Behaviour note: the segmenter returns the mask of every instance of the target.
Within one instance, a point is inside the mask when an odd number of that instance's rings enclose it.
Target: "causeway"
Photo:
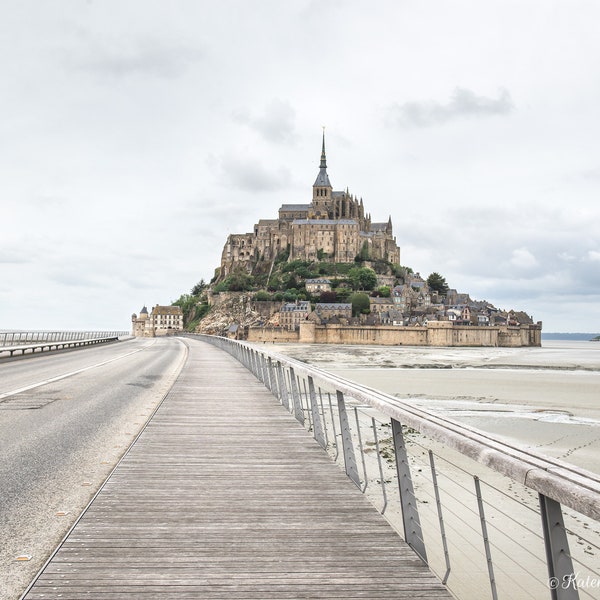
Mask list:
[[[260,382],[236,360],[218,348],[196,339],[183,339],[190,352],[178,380],[123,459],[25,595],[24,599],[119,599],[123,598],[278,599],[322,598],[327,599],[451,598],[450,594],[316,442]]]

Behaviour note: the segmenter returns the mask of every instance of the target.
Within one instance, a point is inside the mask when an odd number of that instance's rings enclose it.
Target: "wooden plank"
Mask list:
[[[190,350],[187,365],[157,413],[27,594],[26,599],[41,598],[241,598],[451,598],[447,591],[304,429],[246,369],[222,351],[197,340],[187,340]]]

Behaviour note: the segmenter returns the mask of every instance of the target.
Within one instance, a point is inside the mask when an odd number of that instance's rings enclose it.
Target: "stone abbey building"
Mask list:
[[[346,191],[333,191],[327,172],[324,134],[319,172],[313,185],[312,200],[311,204],[282,204],[277,219],[261,219],[254,227],[254,231],[250,233],[229,235],[222,253],[220,280],[240,267],[251,273],[258,261],[273,261],[279,253],[289,250],[289,260],[324,261],[343,263],[351,263],[359,253],[367,254],[371,260],[383,259],[395,264],[400,264],[400,250],[393,235],[391,216],[387,222],[372,222],[370,214],[365,213],[363,202]]]

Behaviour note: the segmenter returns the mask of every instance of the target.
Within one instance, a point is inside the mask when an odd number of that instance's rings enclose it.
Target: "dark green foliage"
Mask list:
[[[349,300],[352,305],[352,312],[353,316],[358,316],[361,314],[370,314],[370,300],[368,295],[364,293],[360,292],[356,292],[350,296]]]
[[[226,281],[228,282],[228,291],[247,291],[252,289],[254,282],[252,276],[244,272],[240,271],[236,271],[229,276]]]
[[[192,288],[191,292],[192,296],[198,296],[208,287],[203,278]]]
[[[296,272],[299,268],[304,267],[309,268],[312,263],[308,261],[296,260],[289,262],[284,265],[281,270],[283,273],[292,272]]]
[[[274,264],[277,265],[281,263],[285,263],[288,261],[290,252],[290,246],[288,243],[286,250],[283,251],[278,254],[275,259]]]
[[[183,294],[179,299],[172,303],[173,306],[180,306],[183,312],[184,324],[184,328],[189,331],[193,331],[202,317],[206,315],[210,309],[209,305],[205,302],[201,301],[198,297],[190,294]]]
[[[355,267],[349,271],[348,278],[354,290],[373,290],[377,283],[377,277],[374,270],[364,267]]]
[[[368,242],[365,240],[362,245],[361,249],[358,255],[356,255],[355,260],[354,258],[355,263],[363,263],[364,261],[368,261],[370,260],[370,256]]]
[[[378,274],[383,274],[385,275],[393,273],[393,265],[387,261],[382,259],[377,260],[372,262],[372,267],[374,271]]]
[[[186,323],[185,318],[184,319],[184,327],[189,331],[194,331],[198,325],[201,319],[209,312],[210,308],[209,304],[199,304],[191,314],[192,320]]]
[[[337,297],[336,301],[339,302],[347,302],[349,297],[352,293],[352,290],[346,287],[338,287],[335,289],[336,297]]]
[[[438,272],[432,272],[427,279],[427,283],[430,289],[437,292],[442,295],[446,295],[448,291],[449,287],[444,277],[442,277]]]
[[[256,293],[253,300],[260,301],[269,301],[272,299],[271,294],[263,290],[261,290]]]
[[[216,285],[213,290],[216,294],[224,291],[251,291],[255,285],[255,281],[253,277],[244,271],[239,270],[232,273],[223,281]]]

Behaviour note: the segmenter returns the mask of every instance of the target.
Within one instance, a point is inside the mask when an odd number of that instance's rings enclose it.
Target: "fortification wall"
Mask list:
[[[299,342],[299,335],[298,331],[290,330],[282,328],[268,327],[249,327],[248,332],[247,341],[252,342],[265,342],[272,343],[276,342],[285,343],[290,343]]]
[[[287,331],[283,329],[251,327],[248,334],[248,341],[270,342],[291,342],[329,344],[375,345],[402,346],[481,347],[516,347],[541,345],[541,325],[524,325],[520,327],[500,327],[454,326],[449,322],[430,323],[427,327],[367,326],[349,326],[333,324],[325,325],[318,325],[312,322],[300,323],[299,331]]]

